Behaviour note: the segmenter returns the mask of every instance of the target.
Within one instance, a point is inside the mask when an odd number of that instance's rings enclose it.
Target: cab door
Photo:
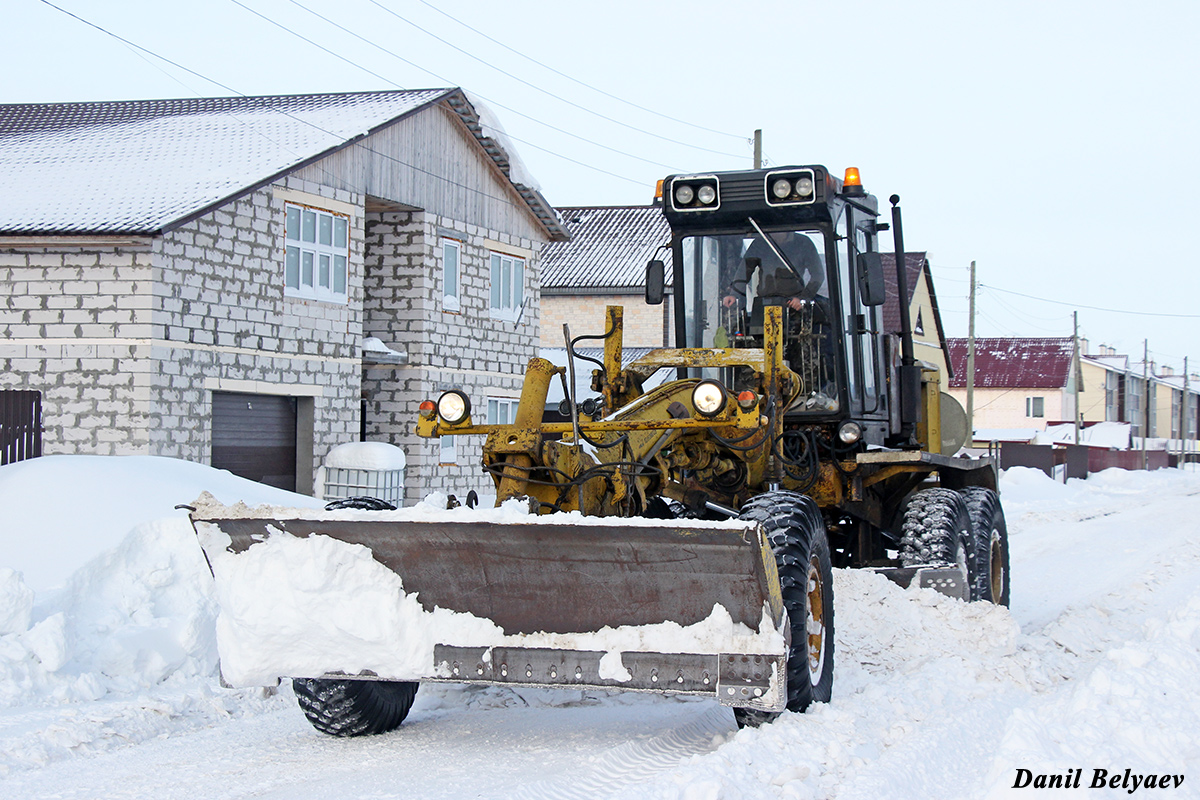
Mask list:
[[[883,363],[881,307],[863,305],[858,276],[858,254],[876,251],[875,217],[848,204],[838,224],[838,238],[844,243],[846,256],[845,267],[839,271],[845,315],[843,322],[847,345],[846,350],[848,387],[851,417],[864,421],[864,432],[867,443],[881,444],[887,433],[887,389]]]

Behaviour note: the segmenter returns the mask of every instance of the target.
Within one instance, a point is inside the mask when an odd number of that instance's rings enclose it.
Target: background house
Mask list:
[[[364,436],[400,444],[408,452],[409,501],[433,489],[484,488],[477,462],[479,444],[431,443],[411,435],[418,403],[453,384],[480,398],[518,396],[525,363],[535,350],[539,311],[539,252],[544,242],[568,236],[527,177],[515,174],[503,143],[490,137],[461,89],[344,94],[0,106],[0,388],[41,392],[45,453],[161,454],[210,464],[277,485],[310,492],[314,468],[332,446]]]
[[[938,304],[931,270],[926,251],[905,252],[906,280],[909,296],[909,312],[913,333],[914,355],[916,359],[938,365],[942,375],[942,390],[946,391],[952,366]],[[884,332],[898,334],[901,327],[896,257],[894,253],[882,253],[882,257],[887,299],[882,308],[881,320]]]
[[[544,348],[564,348],[563,323],[569,324],[572,336],[605,333],[605,308],[609,305],[623,305],[624,342],[627,347],[669,347],[673,342],[672,318],[670,229],[659,206],[607,206],[603,207],[575,207],[558,209],[564,225],[570,233],[569,241],[549,243],[542,253],[542,277],[540,346]],[[667,265],[667,300],[660,306],[647,305],[645,301],[645,273],[648,262],[657,258]]]
[[[1083,388],[1077,351],[1073,337],[1049,338],[1005,338],[976,338],[973,429],[1022,429],[1032,431],[1045,430],[1048,421],[1073,421],[1078,405],[1078,394]],[[947,343],[953,367],[949,393],[966,408],[968,340],[964,338],[949,338]]]

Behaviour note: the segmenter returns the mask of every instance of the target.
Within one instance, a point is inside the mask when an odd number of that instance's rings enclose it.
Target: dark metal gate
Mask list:
[[[40,456],[42,451],[41,397],[41,392],[30,390],[0,390],[0,466]]]

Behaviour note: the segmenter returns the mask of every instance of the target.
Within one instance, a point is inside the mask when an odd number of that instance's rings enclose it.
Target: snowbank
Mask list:
[[[138,523],[167,518],[186,519],[186,511],[174,509],[177,504],[189,503],[205,490],[223,501],[318,506],[317,500],[239,478],[228,472],[177,459],[145,456],[47,456],[0,467],[0,566],[20,571],[26,584],[38,594],[62,585],[72,574],[99,553],[118,545]]]
[[[1172,470],[1103,473],[1061,485],[1034,470],[1010,469],[1001,480],[1013,554],[1013,610],[954,601],[926,590],[902,589],[871,573],[835,570],[837,673],[834,701],[802,715],[785,714],[769,727],[709,735],[704,746],[623,787],[602,782],[600,796],[679,798],[944,798],[1024,796],[1012,788],[1016,768],[1058,774],[1071,767],[1181,774],[1200,761],[1200,703],[1193,686],[1200,655],[1200,475]],[[316,501],[240,481],[201,466],[150,458],[52,457],[0,468],[0,554],[0,776],[20,771],[203,728],[209,743],[231,719],[282,710],[299,716],[291,698],[220,687],[216,661],[216,589],[189,523],[172,506],[210,490],[223,499],[312,507]],[[533,715],[546,706],[605,705],[640,716],[643,702],[634,696],[429,687],[421,690],[426,715],[480,714],[512,707]],[[321,581],[360,568],[359,556],[332,547],[332,565],[311,572],[313,596],[327,597]],[[579,770],[594,762],[585,735],[562,737],[562,746],[578,748]],[[406,746],[398,735],[372,744],[375,755]],[[329,759],[341,760],[345,749],[318,741],[305,759],[333,748]],[[282,554],[261,569],[306,569]],[[444,515],[444,497],[414,513]],[[438,796],[436,787],[418,783],[412,796]],[[279,597],[263,617],[286,610],[287,598]],[[1174,796],[1195,796],[1194,776]],[[386,627],[395,621],[360,619],[354,624]],[[522,717],[533,730],[539,718]],[[531,767],[529,785],[541,774]]]

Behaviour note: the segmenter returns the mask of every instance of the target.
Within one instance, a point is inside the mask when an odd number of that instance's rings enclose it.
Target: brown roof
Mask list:
[[[1066,387],[1071,375],[1074,342],[1071,337],[1055,338],[976,338],[975,371],[974,385],[978,388],[1060,389]],[[950,382],[951,387],[962,388],[966,386],[968,340],[964,338],[951,338],[946,341],[951,355],[954,375]]]

